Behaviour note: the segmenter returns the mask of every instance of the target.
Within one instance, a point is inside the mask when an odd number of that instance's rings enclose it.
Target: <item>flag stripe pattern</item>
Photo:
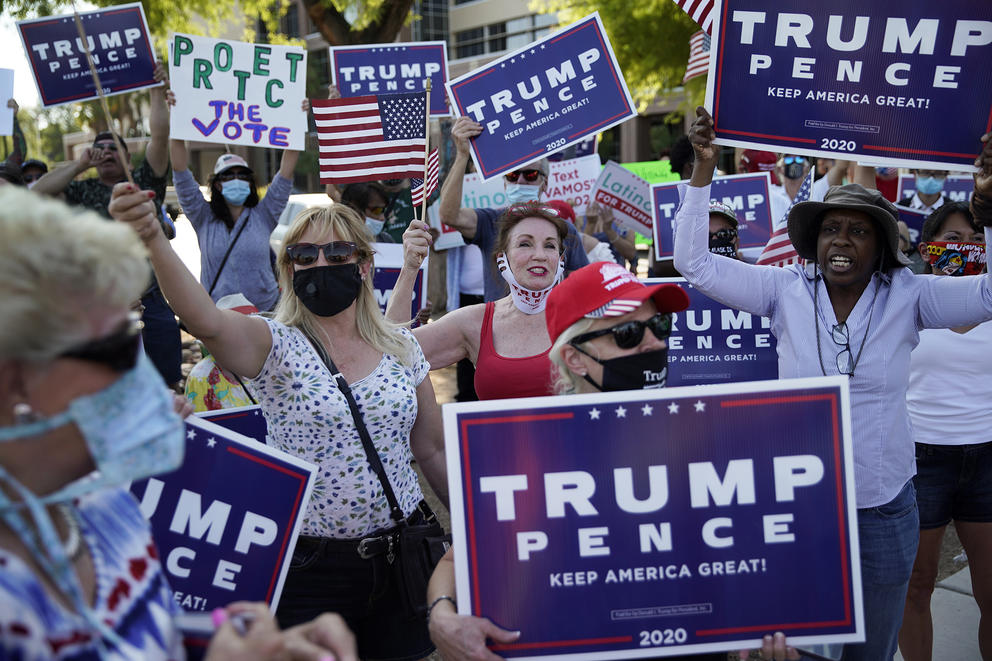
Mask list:
[[[772,234],[756,263],[760,265],[768,265],[784,267],[802,261],[789,238],[787,223],[789,213],[794,205],[809,200],[813,183],[814,171],[811,169],[785,214],[780,223],[781,227]]]
[[[712,20],[713,0],[674,0],[675,4],[688,14],[708,35],[712,35]]]
[[[439,178],[439,156],[437,148],[432,150],[428,159],[428,167],[427,190],[425,194],[424,189],[424,182],[422,178],[413,178],[411,181],[411,193],[414,206],[418,206],[422,204],[424,197],[429,198],[432,193],[436,190]]]
[[[423,92],[313,100],[311,102],[318,134],[320,183],[347,183],[392,178],[414,177],[423,173],[423,157],[426,143],[425,128],[426,98]]]
[[[690,39],[690,54],[683,82],[702,75],[706,75],[709,67],[710,55],[711,37],[703,31],[697,31]]]

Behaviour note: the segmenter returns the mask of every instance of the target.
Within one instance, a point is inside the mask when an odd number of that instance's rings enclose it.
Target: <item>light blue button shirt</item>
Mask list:
[[[862,352],[850,382],[851,411],[857,507],[866,509],[890,502],[915,473],[915,454],[906,402],[911,351],[918,343],[920,329],[965,326],[992,319],[992,275],[945,277],[913,275],[907,268],[898,268],[883,276],[877,273],[846,320],[852,355]],[[676,226],[674,266],[691,284],[706,295],[732,307],[770,318],[772,333],[776,336],[780,379],[838,374],[836,356],[843,348],[831,339],[831,328],[838,323],[822,278],[796,264],[790,267],[758,266],[712,254],[708,251],[709,187],[689,187],[675,219]],[[814,289],[818,287],[818,310],[814,311]],[[815,328],[819,327],[819,355]]]

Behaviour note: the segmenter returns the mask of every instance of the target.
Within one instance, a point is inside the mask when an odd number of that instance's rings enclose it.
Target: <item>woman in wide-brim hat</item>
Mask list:
[[[918,539],[918,517],[911,480],[916,467],[906,404],[910,356],[922,328],[957,327],[992,319],[992,275],[951,278],[919,278],[903,266],[908,262],[898,249],[897,216],[894,207],[877,192],[854,184],[832,188],[822,201],[795,204],[788,217],[789,234],[798,254],[808,263],[784,268],[756,266],[711,255],[707,249],[709,187],[719,152],[710,115],[700,107],[690,135],[696,152],[696,166],[682,206],[676,216],[675,266],[701,293],[753,314],[770,317],[777,344],[780,378],[846,374],[849,378],[866,635],[865,644],[845,646],[844,659],[892,658]],[[990,158],[976,178],[976,190],[988,195],[992,186],[992,162]]]

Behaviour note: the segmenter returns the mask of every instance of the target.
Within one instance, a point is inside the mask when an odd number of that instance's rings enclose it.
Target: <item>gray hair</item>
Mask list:
[[[567,366],[562,355],[563,348],[575,337],[587,331],[596,320],[595,319],[581,318],[566,329],[554,340],[549,355],[550,359],[557,371],[556,378],[553,385],[555,393],[561,395],[572,394],[576,392],[580,376],[572,372]]]
[[[0,309],[5,317],[0,329],[0,359],[18,358],[34,362],[44,362],[89,339],[92,325],[86,321],[102,309],[125,307],[138,300],[149,284],[151,270],[147,261],[147,253],[138,236],[127,226],[110,221],[91,211],[79,212],[58,201],[44,198],[23,188],[8,186],[0,190]]]

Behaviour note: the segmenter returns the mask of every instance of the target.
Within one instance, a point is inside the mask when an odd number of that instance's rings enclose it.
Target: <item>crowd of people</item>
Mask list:
[[[81,157],[50,171],[40,161],[7,161],[1,172],[0,209],[0,305],[7,315],[0,343],[0,654],[14,658],[116,654],[124,658],[178,658],[183,654],[175,604],[145,518],[124,484],[179,466],[183,452],[182,416],[191,411],[258,403],[266,420],[269,445],[317,465],[315,482],[275,617],[261,604],[235,603],[214,613],[217,629],[206,658],[423,659],[437,647],[446,659],[499,659],[486,645],[519,638],[484,618],[457,614],[452,547],[435,569],[421,607],[410,608],[392,556],[405,527],[435,520],[413,465],[444,505],[448,489],[440,413],[429,372],[458,364],[459,401],[634,390],[665,386],[672,315],[689,307],[687,292],[675,284],[644,284],[636,278],[637,250],[632,237],[597,203],[579,215],[566,201],[545,199],[551,170],[545,158],[504,174],[506,208],[464,208],[462,186],[480,124],[462,116],[451,125],[454,153],[438,201],[440,221],[459,231],[468,245],[448,251],[448,312],[411,330],[409,306],[417,273],[436,236],[411,210],[403,179],[350,184],[293,219],[276,254],[268,241],[291,192],[298,153],[286,150],[264,196],[248,160],[230,152],[217,159],[203,195],[182,142],[168,139],[169,104],[181,103],[164,87],[151,90],[150,142],[127,182],[130,157],[124,139],[101,131]],[[992,275],[964,257],[963,244],[984,255],[985,228],[992,226],[992,142],[984,136],[970,203],[953,202],[940,192],[947,173],[915,170],[915,195],[900,202],[929,215],[914,247],[883,189],[891,173],[798,155],[745,151],[739,168],[773,171],[778,182],[769,204],[803,261],[790,267],[760,266],[739,246],[737,210],[709,196],[720,157],[709,114],[701,107],[687,136],[670,151],[671,167],[689,180],[675,220],[675,260],[650,265],[651,274],[680,274],[699,291],[725,305],[769,318],[777,343],[780,379],[845,374],[849,380],[866,641],[844,646],[842,659],[932,658],[930,603],[944,531],[952,520],[969,559],[976,599],[983,614],[978,635],[983,655],[992,656],[992,443],[984,413],[992,314]],[[179,203],[197,235],[202,259],[197,280],[169,244],[176,230],[162,210],[170,164]],[[375,243],[398,241],[404,246],[404,262],[385,315],[374,291]],[[180,322],[203,346],[205,359],[186,378],[186,397],[172,398],[167,387],[179,387]],[[800,659],[781,632],[766,632],[762,658]],[[814,167],[820,175],[802,202],[798,190]],[[249,612],[249,630],[236,632],[229,619]],[[100,588],[119,581],[128,585],[124,599]],[[693,659],[726,659],[722,652]],[[93,167],[96,178],[76,180]]]

